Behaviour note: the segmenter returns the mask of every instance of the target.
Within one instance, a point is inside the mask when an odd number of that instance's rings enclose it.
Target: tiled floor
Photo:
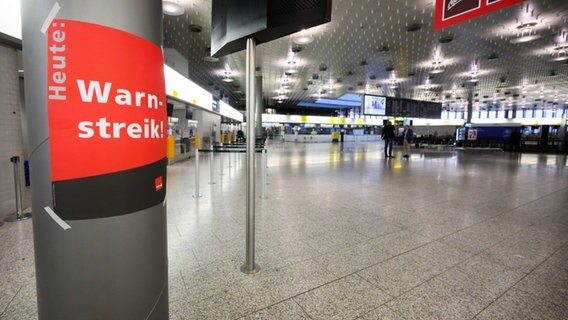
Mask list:
[[[219,156],[214,157],[214,184],[208,184],[210,177],[208,158],[201,162],[201,198],[194,200],[194,160],[169,167],[168,192],[168,225],[170,268],[170,312],[172,320],[187,319],[461,319],[568,319],[568,169],[566,156],[504,153],[459,153],[444,151],[416,151],[407,161],[398,154],[396,159],[388,160],[382,156],[381,143],[336,145],[273,144],[269,146],[267,199],[257,199],[257,261],[262,271],[253,275],[245,275],[238,270],[244,259],[245,186],[244,155],[223,155],[223,175],[219,176],[221,163]],[[0,227],[0,319],[36,319],[33,253],[30,221]]]

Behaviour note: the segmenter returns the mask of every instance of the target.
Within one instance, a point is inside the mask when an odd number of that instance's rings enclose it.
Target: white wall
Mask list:
[[[18,74],[18,54],[16,50],[10,47],[0,45],[0,216],[4,216],[15,212],[15,196],[12,164],[9,160],[9,158],[16,155],[20,156],[21,161],[20,165],[22,190],[24,193],[24,209],[29,205],[29,192],[24,188],[23,169],[24,151],[21,125],[22,117],[22,109],[23,103],[21,94],[20,81]]]

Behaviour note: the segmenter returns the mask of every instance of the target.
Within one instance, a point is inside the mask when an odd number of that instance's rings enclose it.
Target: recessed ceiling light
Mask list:
[[[203,58],[204,61],[209,62],[218,62],[219,60],[220,59],[215,57],[209,56],[207,56]]]
[[[414,23],[409,25],[408,25],[406,29],[409,32],[414,32],[420,30],[422,28],[422,24],[420,23]]]
[[[553,56],[552,61],[563,61],[568,60],[568,45],[559,45],[554,48],[555,49],[553,50],[558,52],[553,54],[556,55],[556,54],[558,55],[554,57]]]
[[[437,68],[430,70],[429,73],[434,74],[438,74],[444,72],[444,69],[438,68]]]
[[[533,41],[540,38],[541,36],[536,34],[532,34],[531,36],[530,34],[528,35],[521,36],[511,40],[510,43],[516,44],[517,43],[524,43],[528,42]]]
[[[297,38],[293,41],[297,44],[308,44],[312,42],[313,40],[314,39],[309,36],[302,36]]]
[[[221,80],[224,82],[233,82],[234,80],[235,79],[228,77],[226,77]]]
[[[313,38],[310,35],[306,30],[303,30],[296,34],[297,35],[292,36],[292,41],[297,44],[303,45],[304,44],[308,44],[312,42],[313,42]]]
[[[188,26],[189,31],[195,33],[200,33],[202,31],[202,27],[199,25],[192,24]]]
[[[177,1],[165,0],[164,0],[162,8],[163,8],[163,13],[167,15],[174,16],[178,16],[183,14],[184,13],[184,9]]]
[[[517,27],[520,31],[519,37],[515,38],[510,41],[512,43],[523,43],[535,40],[540,38],[540,35],[533,33],[533,27],[537,25],[537,21],[528,21],[530,22],[525,22],[518,25]]]
[[[439,38],[439,42],[443,44],[451,42],[453,39],[453,35],[449,34],[442,36]]]

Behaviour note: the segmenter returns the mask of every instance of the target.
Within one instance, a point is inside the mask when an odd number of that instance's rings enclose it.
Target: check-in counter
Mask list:
[[[291,134],[282,134],[283,138],[285,142],[313,143],[328,143],[333,142],[334,136],[331,134],[301,134],[297,135]],[[377,142],[381,140],[379,135],[344,135],[344,142]]]

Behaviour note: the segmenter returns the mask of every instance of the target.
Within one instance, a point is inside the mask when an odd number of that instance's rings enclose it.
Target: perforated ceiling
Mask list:
[[[257,47],[258,62],[263,78],[263,97],[266,105],[278,108],[294,105],[301,100],[314,100],[321,96],[336,97],[346,92],[364,92],[424,100],[442,101],[447,107],[460,108],[466,104],[468,86],[473,84],[475,108],[509,108],[514,104],[519,106],[536,104],[540,107],[553,108],[555,100],[562,104],[568,100],[568,0],[549,0],[529,1],[438,31],[433,31],[434,7],[432,0],[333,0],[332,22],[303,32],[314,40],[307,44],[296,44],[299,33]],[[211,0],[180,0],[186,11],[181,17],[164,16],[164,47],[174,48],[188,58],[190,78],[236,107],[244,110],[245,52],[232,54],[212,63],[203,59],[209,55],[211,24]],[[530,42],[518,42],[519,36],[529,34],[541,37]],[[201,32],[196,33],[189,30],[191,25],[202,26]],[[441,73],[432,73],[436,60],[440,64]],[[222,82],[228,71],[235,82]],[[292,67],[298,72],[286,77],[285,72]],[[299,52],[293,52],[293,47],[301,47]],[[532,30],[519,27],[524,24]]]

